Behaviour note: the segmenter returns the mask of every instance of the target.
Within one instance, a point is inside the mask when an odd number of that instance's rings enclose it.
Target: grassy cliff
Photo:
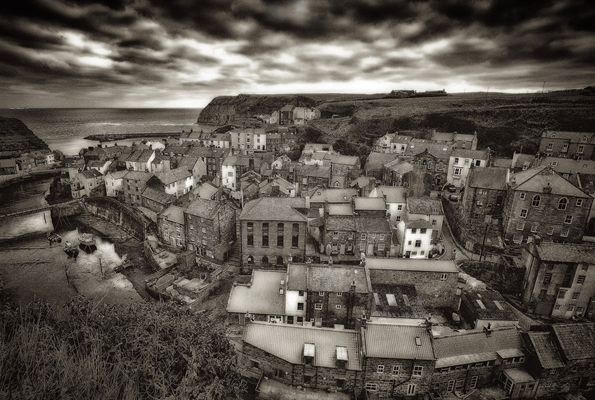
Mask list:
[[[43,140],[38,137],[20,120],[13,118],[0,117],[0,158],[7,158],[19,156],[23,153],[36,150],[46,150],[50,148],[48,146]]]

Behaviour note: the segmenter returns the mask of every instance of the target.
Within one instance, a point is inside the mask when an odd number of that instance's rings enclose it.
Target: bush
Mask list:
[[[130,306],[98,305],[80,298],[67,305],[68,316],[65,320],[57,318],[54,310],[47,305],[37,304],[23,308],[1,307],[0,316],[0,398],[35,399],[57,398],[68,399],[179,399],[241,399],[246,386],[236,368],[236,356],[223,331],[208,322],[181,310],[172,303],[141,303]]]

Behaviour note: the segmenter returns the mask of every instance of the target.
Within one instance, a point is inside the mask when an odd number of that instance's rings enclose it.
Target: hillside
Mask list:
[[[48,146],[43,140],[38,137],[21,121],[17,119],[0,117],[0,158],[6,158],[19,156],[23,153],[35,150],[49,150]]]
[[[445,97],[389,98],[385,95],[348,95],[344,94],[288,95],[269,96],[259,95],[240,95],[236,97],[217,97],[201,113],[199,122],[223,123],[248,121],[252,115],[270,112],[287,104],[314,106],[320,109],[323,118],[310,122],[309,127],[319,131],[321,139],[330,143],[341,141],[343,153],[360,155],[368,151],[376,138],[388,132],[414,131],[418,137],[425,137],[433,129],[447,132],[478,133],[480,148],[489,147],[502,156],[509,156],[515,151],[535,152],[542,129],[552,129],[576,131],[595,131],[595,98],[572,91],[536,94],[472,93],[451,94]]]

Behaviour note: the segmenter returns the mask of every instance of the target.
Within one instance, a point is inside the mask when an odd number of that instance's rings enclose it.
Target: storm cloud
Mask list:
[[[545,0],[480,0],[476,1],[444,0],[413,1],[391,0],[116,0],[102,1],[80,0],[26,0],[4,3],[0,8],[0,107],[141,106],[203,107],[215,96],[243,93],[328,92],[378,93],[400,88],[421,90],[444,89],[451,92],[485,90],[516,92],[541,90],[545,81],[548,89],[580,88],[593,84],[595,71],[595,3],[584,0],[549,1]]]

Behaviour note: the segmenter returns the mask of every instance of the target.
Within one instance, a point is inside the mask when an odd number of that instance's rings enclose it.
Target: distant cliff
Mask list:
[[[19,156],[23,153],[36,150],[49,150],[48,146],[43,140],[38,137],[21,121],[19,119],[0,117],[0,158],[7,158]]]
[[[237,96],[220,96],[213,99],[200,113],[198,119],[198,123],[216,124],[220,125],[237,122],[248,119],[255,115],[266,114],[270,114],[274,111],[278,111],[284,106],[288,104],[303,107],[315,107],[318,103],[316,100],[302,95],[247,95],[241,94]]]

